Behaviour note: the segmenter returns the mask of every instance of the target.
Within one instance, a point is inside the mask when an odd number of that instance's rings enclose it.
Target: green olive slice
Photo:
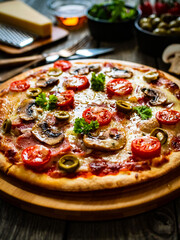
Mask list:
[[[66,111],[56,111],[54,114],[56,118],[58,118],[60,120],[67,120],[70,116],[68,112]]]
[[[70,155],[63,155],[65,156],[61,157],[59,161],[58,160],[59,168],[67,172],[72,172],[76,171],[76,170],[79,166],[79,160],[76,156]]]
[[[3,132],[5,133],[9,133],[10,132],[12,123],[10,119],[5,119],[7,120],[4,120],[2,127]]]
[[[152,81],[157,80],[158,76],[159,78],[159,73],[155,71],[148,71],[148,72],[144,74],[143,78],[145,79],[143,80]]]
[[[26,96],[33,97],[37,97],[42,91],[42,89],[40,88],[29,88],[26,93],[28,95]]]
[[[166,143],[168,138],[168,135],[166,131],[161,128],[157,128],[153,129],[150,135],[155,137],[158,138],[161,144],[162,145]]]
[[[61,75],[62,74],[62,70],[57,68],[52,68],[54,67],[50,68],[48,72],[48,76],[52,76],[56,77]]]
[[[120,100],[119,99],[116,103],[116,105],[118,109],[119,110],[126,113],[131,111],[132,109],[132,108],[131,104],[126,101]]]

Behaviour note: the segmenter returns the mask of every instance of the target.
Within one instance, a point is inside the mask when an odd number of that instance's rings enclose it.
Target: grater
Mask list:
[[[0,23],[0,42],[5,43],[5,44],[10,45],[14,47],[21,48],[26,46],[32,43],[37,37],[36,35],[29,33],[28,33],[23,30],[21,30],[12,26],[11,26],[4,24]]]

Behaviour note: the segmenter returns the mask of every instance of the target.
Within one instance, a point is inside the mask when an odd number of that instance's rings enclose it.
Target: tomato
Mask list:
[[[30,166],[28,167],[33,167],[38,168],[43,166],[50,161],[51,156],[51,152],[47,147],[39,145],[36,145],[28,147],[22,151],[22,159],[25,165]]]
[[[97,120],[100,126],[107,125],[111,120],[112,114],[106,109],[102,107],[91,107],[87,109],[83,112],[83,114],[82,115],[86,122],[90,123],[91,121],[95,121]]]
[[[65,80],[64,84],[66,88],[67,89],[76,91],[85,89],[89,87],[89,82],[86,76],[82,76],[76,75],[77,76],[73,76]]]
[[[27,90],[30,86],[29,82],[26,80],[18,80],[20,81],[15,81],[10,84],[10,90],[16,92],[21,92]]]
[[[120,96],[127,95],[131,93],[133,89],[132,85],[128,80],[119,78],[118,79],[114,79],[109,81],[107,84],[107,93],[111,95],[116,95]]]
[[[59,60],[54,63],[54,68],[59,68],[63,71],[66,71],[71,68],[72,64],[68,61],[63,60]]]
[[[180,112],[176,111],[177,110],[168,109],[164,109],[164,110],[157,112],[156,115],[157,120],[162,124],[172,125],[178,123],[180,120]]]
[[[131,144],[131,148],[133,155],[138,157],[148,159],[148,158],[152,158],[156,157],[160,155],[161,148],[161,144],[157,137],[148,136],[150,137],[146,137],[138,138],[134,139]]]
[[[144,3],[144,1],[140,1],[141,3],[140,8],[142,12],[142,16],[150,16],[148,15],[152,14],[153,10],[153,8],[150,2],[149,1],[145,1]]]
[[[58,99],[57,106],[62,107],[72,105],[74,101],[74,91],[70,90],[67,90],[67,91],[59,93],[55,93],[55,95],[56,95]]]

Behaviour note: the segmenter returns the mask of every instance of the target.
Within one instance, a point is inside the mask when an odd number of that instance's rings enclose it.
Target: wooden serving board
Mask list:
[[[179,173],[180,169],[176,169],[175,171],[158,179],[140,185],[134,186],[124,189],[118,189],[102,191],[77,193],[59,192],[46,190],[20,182],[19,180],[13,178],[0,173],[0,195],[11,203],[25,210],[38,214],[55,218],[70,220],[104,220],[121,218],[138,214],[158,207],[164,204],[180,195],[180,178]]]
[[[53,26],[52,32],[52,36],[48,38],[41,38],[36,40],[31,44],[25,47],[21,48],[17,48],[6,45],[1,43],[0,46],[0,50],[1,50],[9,54],[14,54],[12,55],[18,54],[22,54],[38,48],[48,44],[53,43],[62,39],[68,36],[69,32],[66,30],[59,27],[57,27]]]

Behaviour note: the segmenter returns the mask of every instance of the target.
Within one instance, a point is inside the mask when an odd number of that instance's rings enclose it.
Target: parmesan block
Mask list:
[[[29,32],[37,34],[38,36],[45,37],[50,36],[52,31],[52,23],[49,19],[38,12],[29,6],[24,3],[20,1],[6,1],[8,2],[4,2],[0,3],[0,22],[1,22],[15,26],[25,30]]]

